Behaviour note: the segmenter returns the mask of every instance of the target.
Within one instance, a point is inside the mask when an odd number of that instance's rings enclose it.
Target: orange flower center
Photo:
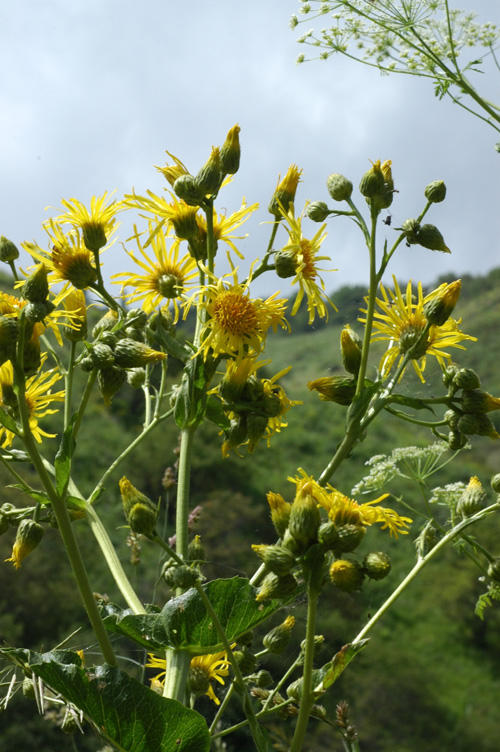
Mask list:
[[[213,305],[213,317],[222,328],[234,335],[242,336],[251,334],[259,330],[259,321],[255,307],[252,301],[247,297],[232,291],[227,291],[219,294]]]

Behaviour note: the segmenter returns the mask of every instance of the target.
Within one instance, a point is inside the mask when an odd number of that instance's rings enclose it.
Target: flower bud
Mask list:
[[[500,473],[498,473],[493,476],[492,477],[490,483],[492,488],[495,493],[500,494]]]
[[[253,544],[252,548],[257,555],[266,565],[270,570],[279,576],[286,575],[292,568],[295,564],[295,556],[291,551],[278,545],[259,545]]]
[[[272,629],[264,636],[263,641],[264,647],[271,653],[278,655],[282,653],[286,648],[290,641],[292,631],[295,624],[295,618],[292,616],[288,616],[282,624]]]
[[[269,492],[267,495],[267,500],[269,504],[271,512],[271,518],[277,534],[279,538],[283,539],[289,523],[292,505],[286,501],[281,495],[277,493]]]
[[[241,672],[245,677],[252,673],[255,669],[257,662],[256,656],[252,652],[248,647],[242,645],[241,649],[232,651],[237,662]]]
[[[185,564],[183,565],[175,566],[173,570],[174,574],[173,581],[174,583],[173,588],[181,588],[184,590],[191,588],[200,578],[198,571],[195,569]]]
[[[471,516],[485,507],[486,495],[480,482],[476,475],[471,477],[467,487],[461,496],[457,504],[457,513],[461,514],[464,517]]]
[[[454,377],[459,369],[460,368],[456,364],[452,364],[449,366],[447,366],[443,373],[442,377],[443,383],[446,387],[450,387],[452,385]]]
[[[19,257],[19,251],[14,243],[3,236],[0,236],[0,261],[7,263],[14,261]]]
[[[446,420],[452,430],[458,430],[458,423],[461,415],[452,409],[446,411],[444,416],[444,420]]]
[[[340,339],[342,359],[345,370],[357,377],[361,363],[362,351],[362,340],[348,325],[342,330]]]
[[[356,389],[356,379],[344,376],[333,376],[329,377],[324,377],[308,382],[307,386],[309,390],[314,390],[318,392],[321,400],[327,401],[331,401],[344,406],[350,405],[355,395]]]
[[[225,429],[225,443],[228,449],[235,449],[245,442],[248,437],[247,426],[245,415],[240,415],[237,420],[232,420],[228,429]]]
[[[33,338],[25,342],[23,356],[24,370],[26,374],[36,372],[40,368],[41,362],[41,350],[39,340]]]
[[[359,187],[360,193],[366,198],[370,199],[381,196],[385,193],[385,188],[386,180],[382,171],[380,160],[375,161],[372,166],[362,177]]]
[[[308,547],[317,541],[317,537],[318,529],[321,523],[321,517],[316,500],[312,494],[307,491],[298,491],[292,505],[288,529],[292,537],[307,550]]]
[[[297,582],[292,574],[279,577],[273,573],[269,573],[263,580],[256,597],[257,602],[278,598],[284,598],[292,594],[295,590],[297,586]]]
[[[143,494],[131,484],[124,475],[119,482],[120,490],[125,517],[133,532],[140,534],[149,535],[155,530],[158,513],[157,509],[153,503]]]
[[[334,173],[327,178],[327,189],[332,199],[339,202],[350,199],[352,194],[353,186],[352,182],[340,174]]]
[[[44,534],[44,528],[38,523],[31,519],[25,519],[20,522],[16,532],[16,536],[12,551],[12,556],[5,561],[12,561],[15,568],[17,569],[21,566],[21,562],[38,546],[42,539]]]
[[[439,251],[447,253],[452,253],[446,245],[443,237],[438,228],[430,224],[423,224],[419,229],[416,236],[416,242],[425,248],[435,251]]]
[[[17,319],[1,315],[0,316],[0,347],[11,347],[15,345],[17,341],[19,333],[19,329]]]
[[[36,691],[34,685],[34,679],[30,676],[25,676],[25,677],[22,683],[22,690],[23,696],[29,699],[36,699]]]
[[[360,589],[364,580],[364,574],[363,567],[357,561],[342,559],[338,559],[331,564],[329,572],[330,578],[333,584],[343,591],[348,592],[353,592]]]
[[[449,446],[452,451],[456,451],[465,447],[467,443],[467,436],[458,430],[454,430],[449,432],[448,437],[448,442]]]
[[[381,170],[384,177],[384,189],[382,193],[373,198],[374,206],[378,211],[389,208],[392,203],[394,194],[394,182],[392,177],[391,164],[391,160],[385,160],[381,166]]]
[[[444,181],[440,180],[431,182],[424,190],[425,196],[429,202],[434,203],[440,203],[445,199],[446,195],[446,187]]]
[[[268,417],[256,413],[250,412],[247,416],[247,431],[249,439],[248,451],[251,452],[255,449],[259,440],[265,435],[268,422]]]
[[[93,339],[97,339],[102,332],[112,330],[118,322],[118,316],[117,312],[111,309],[109,309],[94,326],[92,332]]]
[[[199,229],[196,217],[198,209],[198,206],[189,206],[184,202],[178,204],[176,213],[171,216],[170,221],[177,237],[181,239],[189,240],[197,235]]]
[[[265,670],[260,670],[254,677],[254,681],[257,687],[261,688],[265,688],[271,686],[274,681],[272,676],[269,671]]]
[[[188,561],[194,561],[200,563],[205,562],[206,558],[204,546],[201,542],[201,535],[196,535],[190,542],[188,546]]]
[[[296,254],[291,250],[282,249],[274,254],[274,259],[275,269],[277,276],[283,279],[295,276],[297,268],[297,261]]]
[[[24,299],[30,302],[37,303],[43,303],[47,298],[49,293],[48,278],[48,271],[46,266],[43,263],[38,265],[35,271],[27,278],[22,287],[21,292]]]
[[[40,302],[28,302],[24,308],[23,313],[25,320],[31,324],[42,322],[46,317],[52,313],[55,307],[54,304],[47,300]]]
[[[220,150],[220,166],[221,172],[225,175],[230,174],[230,175],[234,174],[238,171],[240,163],[240,156],[241,152],[239,140],[240,127],[237,124],[229,130],[224,143]]]
[[[496,557],[490,563],[488,567],[488,576],[493,580],[500,583],[500,557]]]
[[[296,192],[302,171],[298,169],[297,165],[293,164],[289,168],[284,178],[279,182],[267,209],[278,221],[283,215],[283,211],[288,212],[290,205],[294,202]]]
[[[90,351],[90,357],[94,368],[108,368],[114,364],[114,353],[110,346],[97,342]]]
[[[303,678],[301,677],[290,684],[287,688],[287,694],[288,698],[294,700],[298,702],[302,699],[303,685]]]
[[[418,232],[420,229],[420,223],[415,219],[407,219],[403,224],[401,229],[405,236],[406,240],[408,244],[416,244],[419,242],[417,238]]]
[[[431,299],[424,303],[423,312],[430,324],[437,326],[441,326],[446,322],[453,311],[460,295],[461,287],[461,279],[449,284],[440,286]]]
[[[173,188],[175,194],[190,206],[200,206],[204,200],[204,195],[193,176],[189,174],[183,174],[174,181]]]
[[[373,580],[380,580],[384,578],[389,574],[391,567],[391,561],[389,556],[383,552],[370,552],[364,557],[363,564],[363,568],[366,575]]]
[[[479,389],[481,385],[480,379],[477,373],[472,368],[462,368],[457,371],[453,377],[453,384],[459,388],[466,390],[472,390]]]
[[[134,389],[138,389],[142,387],[145,383],[146,377],[146,373],[144,368],[134,368],[126,370],[126,375],[127,383]]]
[[[195,178],[195,183],[198,190],[203,196],[216,194],[220,187],[222,180],[220,153],[219,147],[213,147],[209,160],[205,164],[198,173]],[[176,190],[174,185],[174,191]]]
[[[496,430],[494,424],[486,414],[482,414],[477,416],[478,425],[477,428],[477,434],[481,436],[487,436],[492,439],[500,439],[500,434]]]
[[[332,521],[328,521],[321,524],[318,530],[318,541],[321,543],[325,550],[333,550],[338,548],[339,536],[335,525]]]
[[[461,408],[468,413],[481,414],[500,409],[500,398],[494,398],[493,396],[481,389],[474,389],[472,390],[464,390],[461,401]]]
[[[338,542],[336,546],[336,551],[345,553],[354,551],[361,543],[366,533],[366,529],[365,526],[348,523],[337,526],[337,531],[339,538]]]
[[[478,426],[478,422],[476,414],[467,413],[467,414],[462,415],[458,422],[458,430],[466,435],[473,435],[477,433]]]
[[[330,211],[326,203],[322,202],[313,202],[308,204],[306,210],[306,214],[308,218],[315,222],[324,222],[329,215]]]
[[[206,669],[195,665],[191,665],[188,674],[188,683],[189,691],[196,696],[200,696],[206,694],[210,687],[210,681]]]
[[[133,368],[142,367],[148,364],[158,362],[166,359],[167,355],[163,352],[157,351],[140,342],[137,342],[130,338],[124,338],[117,343],[114,353],[115,363],[123,368]]]
[[[100,220],[85,222],[82,225],[82,235],[84,243],[87,249],[91,251],[95,254],[97,254],[101,248],[105,246],[107,242],[107,238],[104,226]]]
[[[103,399],[105,405],[110,405],[113,397],[119,390],[123,384],[126,378],[126,373],[121,367],[114,365],[98,370],[98,383]],[[83,362],[81,364],[83,368]]]

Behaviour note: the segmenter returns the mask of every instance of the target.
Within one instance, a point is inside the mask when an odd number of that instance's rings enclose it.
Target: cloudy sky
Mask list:
[[[482,273],[499,264],[499,155],[494,150],[495,132],[449,102],[435,100],[431,84],[406,77],[388,77],[338,57],[297,66],[294,60],[304,50],[295,40],[306,28],[290,31],[288,18],[301,7],[296,0],[254,0],[242,3],[231,0],[177,0],[19,0],[2,3],[0,10],[0,233],[17,242],[35,239],[46,248],[41,224],[50,214],[44,207],[59,207],[61,197],[83,200],[116,189],[119,196],[132,190],[162,192],[166,183],[153,166],[166,164],[165,149],[180,157],[193,173],[207,160],[212,145],[221,145],[230,126],[240,123],[243,164],[232,185],[220,196],[218,206],[230,213],[240,207],[241,198],[262,204],[258,219],[246,224],[250,235],[240,246],[249,261],[264,253],[269,233],[267,204],[279,177],[292,162],[304,170],[295,205],[300,211],[306,199],[328,201],[326,178],[332,172],[344,173],[356,186],[373,159],[392,159],[394,180],[399,191],[391,208],[394,227],[421,211],[426,183],[443,178],[449,188],[446,202],[432,208],[427,219],[439,227],[454,255],[434,253],[415,246],[402,248],[390,271],[402,279],[419,278],[428,283],[442,273]],[[366,283],[366,251],[351,221],[335,218],[323,248],[338,271],[325,276],[329,291],[345,283]],[[498,0],[462,0],[461,6],[480,11],[483,19],[499,22]],[[119,245],[106,254],[107,275],[130,267]],[[492,70],[477,84],[498,101],[498,78]],[[268,294],[276,288],[275,279],[262,279],[259,292]],[[382,226],[381,237],[394,238],[394,229]],[[122,240],[130,234],[125,223]]]

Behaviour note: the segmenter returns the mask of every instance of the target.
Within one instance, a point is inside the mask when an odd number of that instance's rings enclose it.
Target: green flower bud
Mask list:
[[[167,355],[163,352],[157,351],[140,342],[137,342],[130,338],[124,338],[117,343],[114,353],[115,363],[123,368],[133,368],[142,367],[148,364],[158,362],[166,359]]]
[[[200,578],[199,574],[197,570],[187,565],[181,565],[174,568],[174,587],[186,590],[194,586],[194,585]]]
[[[254,681],[257,687],[261,688],[265,688],[271,686],[274,681],[272,676],[268,670],[262,670],[255,674]]]
[[[96,324],[93,328],[92,333],[93,338],[97,339],[102,332],[112,330],[118,322],[118,315],[116,311],[109,309]]]
[[[380,211],[383,209],[389,208],[392,203],[394,194],[394,182],[392,177],[391,164],[392,164],[390,160],[385,160],[381,166],[381,170],[384,177],[384,191],[379,195],[373,197],[373,204],[376,210]]]
[[[229,428],[225,430],[225,441],[229,449],[233,449],[238,447],[245,442],[248,437],[246,418],[243,414],[235,420],[232,420]]]
[[[263,637],[263,646],[271,653],[278,655],[284,651],[290,642],[292,630],[295,624],[295,618],[292,616],[288,616],[283,623],[272,629]]]
[[[446,322],[453,311],[460,295],[461,287],[461,280],[456,280],[455,282],[442,286],[438,290],[438,294],[424,304],[423,310],[426,317],[430,324],[438,326],[442,326]]]
[[[318,530],[318,541],[321,543],[325,550],[333,550],[338,548],[339,539],[339,535],[336,527],[332,521],[329,521],[321,524]]]
[[[252,674],[255,669],[257,662],[257,660],[255,656],[249,648],[243,645],[242,648],[238,650],[234,650],[233,654],[239,666],[241,673],[245,676]]]
[[[449,446],[452,451],[456,451],[463,448],[467,443],[467,436],[457,430],[449,431],[448,438],[448,442]]]
[[[493,476],[492,477],[490,483],[492,488],[495,493],[500,494],[500,473],[498,473]]]
[[[362,353],[362,346],[363,344],[361,339],[348,325],[342,330],[340,339],[342,359],[345,370],[357,377],[360,368]]]
[[[107,345],[99,343],[93,345],[90,351],[90,357],[94,368],[106,368],[112,366],[114,362],[114,354],[112,349]]]
[[[1,315],[0,316],[0,347],[11,347],[16,344],[19,334],[19,327],[16,319]]]
[[[497,432],[495,427],[489,416],[484,414],[481,414],[477,416],[476,415],[478,424],[477,430],[477,434],[481,436],[487,436],[493,439],[500,439],[500,434]]]
[[[125,517],[133,532],[140,534],[149,535],[153,533],[156,526],[158,511],[154,504],[143,494],[129,482],[127,478],[123,476],[119,483],[120,490]]]
[[[297,260],[294,251],[282,249],[274,254],[275,269],[277,276],[284,279],[295,276],[297,268]]]
[[[237,124],[229,130],[224,143],[220,150],[220,166],[221,172],[225,175],[230,174],[230,175],[234,174],[238,171],[240,163],[240,158],[241,150],[239,140],[240,127]]]
[[[267,209],[279,221],[283,215],[283,209],[286,213],[295,199],[296,192],[302,171],[293,163],[289,168],[284,178],[279,182]]]
[[[291,504],[284,499],[280,494],[269,492],[267,495],[267,500],[269,504],[271,513],[271,518],[277,534],[279,538],[283,539],[287,530],[291,512]]]
[[[35,271],[27,278],[22,287],[21,292],[24,299],[30,302],[37,303],[43,303],[47,298],[49,293],[48,278],[48,269],[43,263],[38,265]]]
[[[468,413],[481,414],[500,409],[500,398],[495,398],[484,390],[480,389],[474,389],[472,390],[464,390],[461,401],[461,408]]]
[[[177,196],[190,206],[199,206],[203,203],[205,196],[195,179],[191,174],[185,174],[178,177],[173,184],[173,189]]]
[[[383,552],[370,552],[364,557],[363,564],[363,568],[366,575],[373,580],[380,580],[384,578],[389,574],[391,567],[391,561],[389,556]]]
[[[123,384],[126,378],[126,373],[121,367],[114,365],[99,370],[97,378],[102,397],[105,405],[110,405],[113,397],[119,390]],[[80,365],[83,367],[83,361]]]
[[[268,424],[268,420],[267,416],[263,416],[256,413],[250,412],[247,416],[247,431],[249,439],[249,445],[248,449],[251,453],[258,443],[258,441],[264,436]]]
[[[23,354],[24,358],[24,370],[26,374],[30,374],[39,370],[41,363],[41,353],[40,344],[38,340],[31,339],[25,342]]]
[[[303,683],[303,679],[299,678],[290,684],[287,688],[287,696],[292,699],[298,702],[302,699]]]
[[[306,210],[306,214],[308,218],[315,222],[324,222],[330,214],[330,211],[326,203],[322,202],[313,202],[308,204]]]
[[[462,368],[457,371],[453,377],[453,384],[459,388],[466,390],[473,390],[478,389],[481,385],[480,378],[474,370],[470,368]]]
[[[237,642],[240,646],[242,646],[251,647],[253,643],[253,631],[249,630],[238,637]]]
[[[372,167],[362,177],[359,187],[360,193],[366,198],[370,199],[381,196],[385,193],[385,187],[386,181],[382,171],[380,162],[379,160],[372,164]]]
[[[317,503],[313,495],[307,492],[299,492],[296,496],[292,505],[288,529],[292,537],[307,550],[308,547],[317,541],[317,537],[318,529],[321,523],[321,518]]]
[[[332,199],[339,202],[350,199],[352,194],[353,186],[352,182],[340,174],[334,173],[327,178],[327,189]]]
[[[438,228],[430,224],[424,224],[419,229],[416,236],[416,243],[426,248],[435,251],[439,251],[447,253],[452,253],[446,245],[443,237]]]
[[[337,531],[339,539],[335,551],[346,553],[354,551],[361,543],[366,533],[366,529],[364,526],[347,523],[342,525],[337,526]]]
[[[12,551],[12,556],[5,561],[12,561],[15,568],[19,568],[23,560],[38,546],[42,539],[44,534],[44,528],[38,523],[31,519],[24,519],[20,522],[16,532],[16,536]]]
[[[265,394],[261,400],[259,407],[266,416],[271,417],[276,417],[281,414],[283,409],[283,405],[281,399],[277,390],[273,390],[266,394]]]
[[[251,547],[257,555],[266,565],[271,571],[280,576],[286,575],[292,569],[295,564],[295,556],[291,551],[278,545],[259,545],[255,544]]]
[[[447,422],[452,430],[455,431],[458,429],[458,423],[461,415],[453,410],[454,409],[450,409],[445,412],[444,418]]]
[[[138,330],[142,332],[147,323],[148,319],[148,315],[143,309],[139,308],[134,308],[127,311],[126,318],[127,326],[131,326]]]
[[[292,594],[296,589],[297,583],[293,575],[290,574],[280,577],[271,572],[265,577],[260,586],[256,598],[257,602],[278,598],[284,598]]]
[[[210,687],[210,681],[206,669],[198,666],[192,666],[191,664],[188,674],[188,683],[189,691],[196,696],[200,696],[206,694]]]
[[[444,181],[440,180],[431,182],[424,190],[425,196],[429,202],[434,203],[440,203],[445,199],[446,195],[446,187]]]
[[[34,324],[43,321],[55,308],[54,304],[49,301],[45,301],[43,302],[30,302],[23,308],[23,314],[26,321],[30,324]]]
[[[26,676],[23,681],[22,686],[22,690],[23,696],[29,699],[36,699],[36,693],[32,677]]]
[[[19,251],[14,243],[3,236],[0,236],[0,261],[7,263],[14,261],[19,257]]]
[[[473,435],[477,433],[478,427],[478,421],[476,415],[467,413],[467,414],[462,415],[458,422],[458,430],[462,433],[466,435]]]
[[[488,576],[493,580],[500,583],[500,557],[496,557],[490,563],[488,567]]]
[[[486,495],[480,482],[476,475],[471,477],[467,487],[461,496],[457,504],[457,513],[461,514],[464,517],[471,516],[485,507]]]
[[[200,563],[205,562],[206,558],[204,546],[201,542],[201,535],[197,535],[189,542],[188,549],[188,561],[194,561]]]
[[[146,373],[144,368],[134,368],[126,370],[126,376],[127,382],[132,388],[137,389],[142,387],[145,383],[146,377]]]
[[[331,564],[329,572],[330,578],[333,584],[343,591],[348,592],[353,592],[361,589],[365,576],[363,568],[357,561],[342,559],[338,559]]]
[[[212,195],[217,193],[220,187],[222,180],[220,153],[219,147],[213,147],[209,160],[205,164],[198,173],[195,178],[195,185],[203,197],[207,195]],[[177,191],[174,184],[174,191]]]
[[[414,244],[418,243],[417,236],[420,229],[420,223],[415,219],[407,219],[403,224],[401,229],[405,236],[405,238],[408,244]]]

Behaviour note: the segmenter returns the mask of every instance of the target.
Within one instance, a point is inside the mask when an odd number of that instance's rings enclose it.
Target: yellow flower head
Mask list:
[[[38,344],[41,335],[48,329],[52,331],[59,345],[63,345],[60,329],[61,324],[66,324],[66,326],[72,326],[72,320],[76,317],[75,313],[68,309],[61,309],[60,305],[68,295],[69,289],[64,289],[49,301],[54,306],[54,310],[46,316],[42,322],[36,322],[33,326],[33,330],[26,344]],[[28,302],[6,293],[0,292],[0,314],[8,317],[17,319],[21,311]],[[24,282],[19,280],[15,287],[21,287]]]
[[[267,333],[271,326],[275,332],[279,324],[283,329],[288,327],[285,317],[286,300],[277,299],[277,292],[266,300],[250,298],[249,282],[238,283],[237,270],[233,267],[232,271],[215,282],[204,287],[195,296],[200,298],[199,305],[207,312],[207,320],[202,330],[200,352],[207,356],[210,351],[216,357],[226,354],[239,360],[245,357],[253,357],[263,350]],[[186,307],[186,315],[194,296],[193,296]],[[227,282],[227,277],[232,277],[232,283]]]
[[[414,368],[420,379],[424,382],[423,373],[425,369],[427,355],[434,355],[443,369],[452,357],[444,349],[450,347],[465,349],[460,343],[465,340],[477,341],[475,337],[465,334],[459,330],[460,320],[456,321],[450,318],[441,326],[431,325],[426,337],[421,339],[428,322],[424,312],[424,305],[432,298],[423,296],[421,282],[418,286],[418,298],[414,298],[410,280],[404,297],[395,278],[394,279],[395,293],[380,284],[381,298],[376,300],[379,310],[375,310],[372,341],[389,341],[389,347],[381,359],[380,369],[384,377],[388,375],[399,356],[399,364],[406,354],[419,343],[417,349],[413,351],[411,357]]]
[[[56,224],[68,224],[76,230],[81,231],[84,243],[87,248],[95,253],[105,246],[117,228],[116,214],[124,208],[122,202],[114,201],[107,205],[108,193],[104,192],[101,197],[92,196],[90,210],[81,202],[74,198],[67,200],[63,199],[61,203],[67,209],[66,213],[60,215],[54,220]]]
[[[167,165],[163,167],[156,166],[156,169],[163,174],[172,187],[177,178],[183,175],[189,174],[189,172],[185,165],[176,157],[172,154],[166,150],[166,154],[174,161],[174,165]]]
[[[128,252],[129,256],[146,274],[136,274],[129,272],[122,272],[111,277],[113,282],[120,283],[125,287],[133,287],[134,291],[126,296],[127,303],[133,303],[142,302],[142,308],[149,314],[167,300],[172,301],[175,309],[175,322],[179,314],[179,307],[178,300],[182,295],[185,288],[197,275],[196,262],[188,254],[179,259],[179,241],[175,240],[168,250],[167,245],[167,236],[162,229],[155,233],[151,222],[149,227],[152,250],[155,258],[150,258],[141,243],[140,236],[135,226],[135,237],[142,259],[135,256],[132,252]]]
[[[22,244],[26,251],[35,259],[42,262],[51,269],[48,282],[52,285],[62,282],[69,282],[77,289],[85,289],[96,281],[97,275],[92,252],[85,246],[80,235],[76,230],[65,234],[52,218],[51,220],[43,226],[49,236],[51,250],[46,251],[34,243],[27,242]]]
[[[320,505],[325,506],[326,500],[326,490],[316,482],[312,476],[307,475],[305,471],[301,468],[297,468],[300,476],[288,477],[288,480],[296,485],[295,500],[303,496],[312,496],[319,506]]]
[[[218,214],[214,208],[213,213],[213,229],[216,251],[217,249],[219,240],[223,242],[242,260],[243,256],[237,248],[233,240],[243,240],[247,235],[240,236],[233,234],[233,231],[240,227],[259,206],[257,202],[247,207],[244,198],[240,208],[228,216],[224,214]],[[205,236],[207,231],[206,219],[198,214],[197,219],[201,233]]]
[[[336,310],[335,306],[329,298],[324,289],[324,282],[319,275],[319,271],[337,271],[331,269],[327,270],[321,269],[317,266],[318,262],[331,259],[330,257],[317,255],[326,236],[326,224],[323,224],[311,240],[306,239],[302,233],[302,216],[295,218],[293,204],[283,215],[287,231],[289,235],[289,240],[282,250],[282,253],[291,253],[295,274],[292,285],[298,284],[299,288],[291,314],[295,315],[299,308],[305,294],[306,296],[309,315],[309,324],[313,323],[316,313],[322,318],[328,318],[327,302]]]
[[[372,501],[361,504],[350,498],[328,485],[327,490],[321,498],[320,502],[327,512],[331,520],[337,525],[351,524],[359,526],[369,526],[375,523],[382,523],[382,529],[389,529],[390,535],[397,537],[399,533],[404,534],[408,532],[405,528],[413,521],[409,518],[400,516],[397,512],[389,508],[376,506],[390,494],[385,494]]]
[[[204,679],[208,688],[205,694],[218,705],[220,702],[216,696],[213,688],[210,683],[213,679],[223,685],[225,684],[223,677],[229,676],[229,664],[226,651],[221,651],[214,654],[208,654],[195,657],[191,659],[190,668],[190,674],[198,675],[198,679]],[[157,685],[160,681],[163,685],[166,672],[166,660],[158,658],[153,654],[149,653],[146,668],[160,668],[161,672],[151,680],[152,687]]]
[[[63,402],[65,393],[61,391],[52,394],[52,386],[62,378],[56,368],[46,371],[41,371],[37,374],[27,379],[25,397],[29,418],[30,429],[36,441],[41,443],[43,437],[52,437],[56,435],[47,433],[40,428],[38,421],[47,415],[56,413],[58,409],[50,409],[50,405],[55,402]],[[4,409],[17,412],[17,405],[13,404],[13,370],[11,362],[7,361],[0,368],[0,404]],[[14,434],[2,426],[0,430],[0,440],[3,440],[2,447],[9,447],[12,443]],[[46,358],[46,354],[42,358],[42,367]]]
[[[268,207],[268,211],[278,220],[280,219],[284,208],[285,212],[289,210],[290,206],[294,201],[297,188],[302,172],[294,163],[288,169],[283,179],[278,179],[278,184]]]

